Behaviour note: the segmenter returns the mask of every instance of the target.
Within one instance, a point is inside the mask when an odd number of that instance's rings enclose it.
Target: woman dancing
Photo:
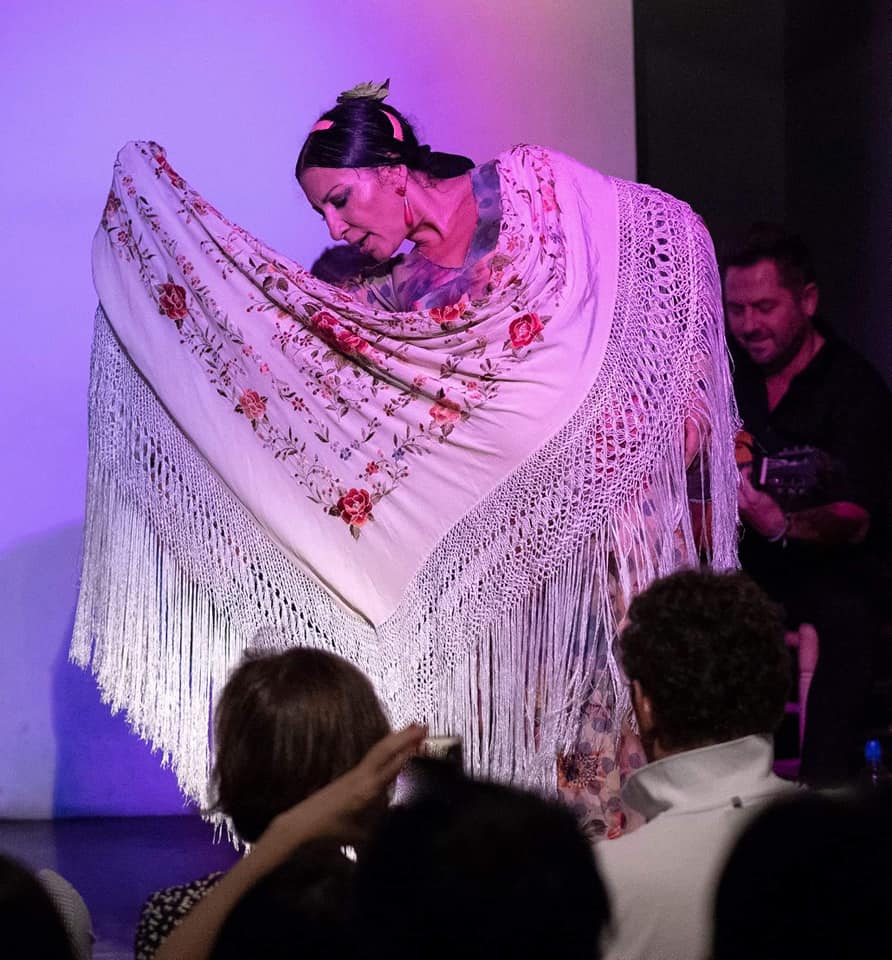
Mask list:
[[[87,539],[74,657],[93,666],[112,704],[127,707],[141,732],[169,752],[184,788],[199,796],[207,778],[206,716],[212,692],[259,629],[276,645],[311,644],[342,654],[371,676],[397,724],[423,720],[436,730],[462,733],[473,770],[551,789],[560,780],[598,835],[622,830],[620,732],[628,701],[611,643],[631,595],[652,578],[699,559],[687,507],[687,463],[698,453],[704,497],[713,499],[708,537],[715,566],[735,564],[734,419],[714,258],[705,228],[687,206],[655,190],[605,177],[543,147],[519,147],[482,166],[420,146],[412,126],[373,89],[353,91],[315,123],[300,154],[296,175],[333,236],[382,262],[371,274],[339,288],[316,279],[224,218],[180,177],[156,143],[130,144],[121,152],[93,259],[100,304],[94,353]],[[405,239],[416,244],[406,256],[393,256]]]

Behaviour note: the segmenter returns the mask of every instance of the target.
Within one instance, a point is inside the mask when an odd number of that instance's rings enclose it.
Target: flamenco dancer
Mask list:
[[[736,565],[736,482],[732,437],[735,424],[716,267],[708,233],[688,206],[654,189],[604,176],[542,146],[519,146],[482,165],[421,145],[408,119],[384,102],[387,86],[363,85],[347,93],[312,126],[297,160],[296,178],[335,240],[351,244],[380,265],[340,287],[325,283],[229,221],[179,175],[157,143],[130,143],[121,151],[92,259],[99,297],[92,369],[88,508],[84,568],[72,656],[93,669],[107,698],[170,760],[186,793],[200,800],[208,774],[207,712],[246,646],[312,645],[346,656],[370,677],[398,726],[415,720],[464,737],[466,756],[474,772],[553,790],[559,785],[595,835],[614,835],[624,828],[619,789],[630,758],[623,745],[628,703],[612,640],[632,596],[652,579],[699,560],[687,499],[689,465],[710,501],[709,561],[719,569]]]

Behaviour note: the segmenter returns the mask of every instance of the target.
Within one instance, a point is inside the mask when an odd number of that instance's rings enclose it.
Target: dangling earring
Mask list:
[[[408,198],[406,187],[402,186],[397,188],[396,193],[403,198],[404,225],[408,228],[413,227],[414,221]]]

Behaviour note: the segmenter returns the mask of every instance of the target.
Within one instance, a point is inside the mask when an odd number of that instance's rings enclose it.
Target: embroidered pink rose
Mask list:
[[[430,318],[442,326],[460,320],[463,310],[463,303],[459,303],[430,309],[429,314]]]
[[[108,218],[114,215],[121,208],[121,201],[114,193],[109,192],[105,209],[104,216]]]
[[[346,330],[337,334],[336,339],[337,343],[347,352],[362,354],[366,352],[369,348],[369,344],[363,338],[350,331]]]
[[[429,411],[430,418],[439,426],[444,426],[456,422],[460,416],[460,406],[454,401],[444,398],[432,406]]]
[[[264,416],[266,409],[266,398],[262,397],[258,392],[252,389],[248,389],[241,394],[236,411],[242,413],[250,420],[258,420]]]
[[[462,381],[467,396],[470,400],[474,401],[482,399],[483,395],[480,389],[477,381],[471,380],[466,381]]]
[[[540,190],[540,194],[543,205],[543,209],[547,212],[551,212],[557,208],[557,202],[554,190],[552,186],[548,184],[544,184]]]
[[[164,171],[167,175],[172,185],[177,189],[181,189],[185,186],[185,182],[170,165],[166,157],[163,153],[156,153],[154,158],[158,164],[160,170]]]
[[[336,317],[327,311],[319,311],[312,316],[311,322],[316,329],[320,331],[332,330],[337,325],[338,321]]]
[[[342,496],[338,500],[336,505],[338,513],[342,520],[352,527],[362,527],[372,516],[372,501],[368,490],[351,488]]]
[[[186,302],[186,290],[182,287],[170,282],[159,286],[159,308],[161,313],[176,321],[184,319],[188,314],[188,310]]]
[[[529,313],[516,318],[511,323],[509,327],[509,338],[513,349],[519,349],[527,346],[534,341],[544,328],[537,313]]]

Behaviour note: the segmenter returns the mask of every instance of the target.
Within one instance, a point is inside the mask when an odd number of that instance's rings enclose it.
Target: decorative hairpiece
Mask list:
[[[378,101],[382,101],[386,99],[389,94],[389,78],[382,83],[367,82],[358,84],[351,89],[343,92],[337,98],[337,103],[341,104],[351,100],[360,99],[368,99]]]

